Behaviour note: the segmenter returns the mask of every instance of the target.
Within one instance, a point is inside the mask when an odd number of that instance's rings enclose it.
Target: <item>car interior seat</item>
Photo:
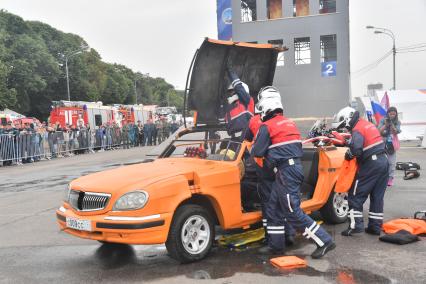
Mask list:
[[[302,200],[311,199],[313,195],[316,185],[318,178],[319,154],[316,149],[312,148],[306,148],[303,153],[302,162],[304,175],[304,179],[300,191],[302,196]]]

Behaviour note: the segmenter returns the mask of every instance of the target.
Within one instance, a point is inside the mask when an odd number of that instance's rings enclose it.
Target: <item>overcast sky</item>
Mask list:
[[[216,0],[165,0],[161,1],[143,0],[0,0],[0,7],[20,16],[27,20],[36,20],[44,22],[62,31],[80,35],[95,49],[100,53],[104,61],[120,63],[140,72],[164,78],[178,88],[183,89],[188,68],[195,50],[201,43],[204,37],[217,37],[216,20]],[[406,46],[426,42],[426,0],[352,0],[350,5],[351,45],[351,71],[355,72],[375,61],[392,48],[391,39],[383,35],[376,35],[370,30],[365,29],[365,25],[372,25],[386,27],[394,31],[397,41],[397,46]],[[397,89],[405,89],[426,88],[426,51],[416,53],[397,54]],[[392,57],[390,56],[376,68],[368,72],[357,72],[352,75],[352,92],[353,96],[362,95],[366,92],[366,85],[370,83],[383,82],[386,88],[392,88]]]

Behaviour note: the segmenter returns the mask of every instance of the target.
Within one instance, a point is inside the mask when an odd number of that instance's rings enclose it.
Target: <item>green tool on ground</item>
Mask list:
[[[236,248],[247,245],[251,243],[257,242],[263,240],[265,236],[265,233],[263,228],[259,228],[259,229],[252,230],[241,233],[230,235],[223,236],[219,238],[218,242],[220,246],[228,247],[232,248]]]

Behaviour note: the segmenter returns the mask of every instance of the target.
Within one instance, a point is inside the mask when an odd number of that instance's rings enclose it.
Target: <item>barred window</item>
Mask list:
[[[295,37],[294,42],[295,64],[298,65],[306,64],[310,64],[311,62],[311,51],[310,38],[308,37],[304,37],[302,38],[296,38]]]
[[[320,36],[321,62],[326,62],[337,61],[337,46],[336,35],[334,34],[332,35],[324,35]]]

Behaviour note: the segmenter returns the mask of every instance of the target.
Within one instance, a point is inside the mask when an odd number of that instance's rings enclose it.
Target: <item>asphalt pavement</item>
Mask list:
[[[175,283],[188,283],[206,279],[205,283],[281,283],[285,282],[302,283],[426,283],[426,238],[422,237],[420,242],[401,246],[380,242],[377,237],[364,234],[349,238],[342,237],[340,233],[348,224],[323,226],[335,237],[337,248],[320,260],[313,260],[308,256],[315,248],[313,244],[298,237],[296,245],[289,250],[287,254],[305,257],[309,267],[285,271],[280,271],[269,264],[269,259],[258,254],[256,245],[238,251],[225,248],[215,247],[209,257],[199,262],[185,265],[181,265],[169,258],[163,245],[147,246],[103,245],[98,242],[76,238],[60,231],[56,223],[55,210],[60,206],[67,183],[77,177],[99,171],[141,161],[151,149],[147,147],[112,151],[71,157],[18,166],[0,168],[0,283],[92,283],[96,282],[111,283],[136,282]],[[403,172],[397,172],[395,186],[387,190],[385,197],[385,220],[412,216],[415,210],[426,210],[426,193],[424,169],[419,179],[407,181],[402,180]],[[398,161],[415,161],[426,167],[426,150],[408,146],[398,152]]]

